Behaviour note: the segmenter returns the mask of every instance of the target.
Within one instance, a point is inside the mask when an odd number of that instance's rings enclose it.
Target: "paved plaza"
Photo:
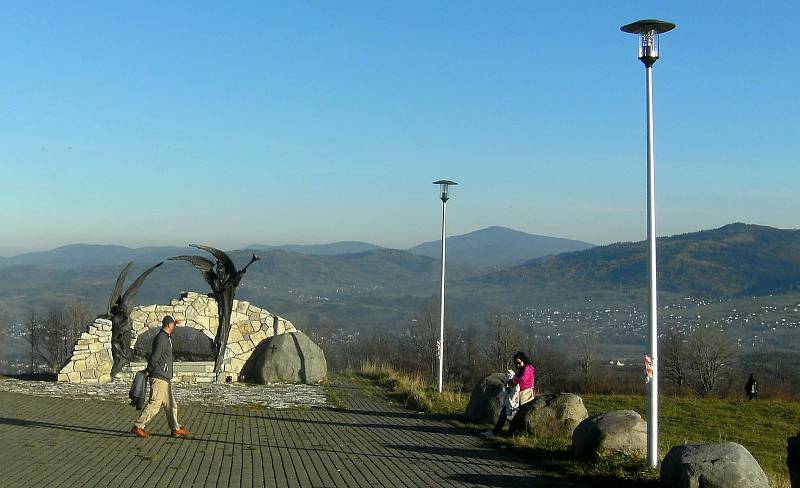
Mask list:
[[[74,487],[265,487],[493,486],[567,487],[585,485],[541,476],[512,453],[497,448],[452,425],[404,410],[378,395],[365,394],[362,389],[342,384],[330,388],[340,400],[310,407],[278,409],[257,405],[223,406],[188,400],[180,405],[179,418],[195,433],[190,439],[171,439],[163,412],[147,428],[154,435],[144,440],[128,434],[138,412],[118,399],[64,398],[0,391],[0,486],[29,488]]]

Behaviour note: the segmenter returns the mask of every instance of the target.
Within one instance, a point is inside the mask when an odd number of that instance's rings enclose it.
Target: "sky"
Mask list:
[[[601,244],[646,238],[645,69],[637,57],[637,37],[620,32],[619,26],[645,17],[673,21],[679,27],[661,37],[661,58],[654,66],[657,233],[664,236],[742,222],[796,229],[800,207],[798,67],[794,58],[800,2],[686,1],[596,2],[322,2],[20,2],[4,5],[0,35],[0,257],[74,243],[107,243],[134,247],[199,242],[232,250],[250,244],[323,243],[354,239],[399,249],[440,238],[441,206],[434,179],[458,181],[448,205],[448,235],[461,234],[492,225]]]

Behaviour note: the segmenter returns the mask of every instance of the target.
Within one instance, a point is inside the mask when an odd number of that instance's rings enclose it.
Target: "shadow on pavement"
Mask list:
[[[580,488],[587,487],[590,485],[584,482],[568,481],[547,476],[533,478],[529,476],[488,474],[454,474],[447,478],[457,482],[482,486],[493,487],[520,487],[543,488]]]
[[[52,423],[21,419],[7,418],[0,418],[0,425],[6,425],[27,427],[55,429],[76,432],[104,435],[121,435],[132,436],[127,430],[116,430],[79,426]]]
[[[466,458],[473,458],[485,460],[495,460],[499,462],[507,461],[511,453],[494,449],[472,449],[410,445],[397,445],[385,444],[383,447],[422,454],[426,454],[442,456]]]
[[[372,423],[322,420],[315,420],[304,418],[294,418],[263,416],[250,416],[249,419],[302,424],[309,424],[333,426],[399,430],[410,431],[424,433],[431,433],[453,435],[472,435],[452,426],[441,426],[406,424],[388,423]],[[211,415],[232,416],[236,417],[241,415],[216,412],[206,412],[206,415]],[[380,417],[381,415],[375,413],[375,416]],[[342,412],[350,412],[346,410]]]

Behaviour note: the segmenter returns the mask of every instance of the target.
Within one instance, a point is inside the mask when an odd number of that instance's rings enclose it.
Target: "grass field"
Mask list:
[[[727,441],[737,442],[749,450],[763,468],[774,488],[786,488],[790,486],[786,464],[786,438],[796,434],[800,428],[800,404],[782,401],[737,401],[670,397],[660,396],[660,454],[662,458],[672,446],[688,443],[713,443]],[[643,460],[624,456],[609,456],[596,463],[585,463],[574,460],[571,455],[571,440],[567,438],[540,438],[530,435],[497,438],[498,445],[517,450],[536,467],[556,476],[590,479],[595,486],[657,486],[658,470],[648,468]],[[389,368],[372,365],[367,365],[358,373],[387,389],[391,395],[411,408],[447,418],[465,428],[478,432],[485,429],[485,425],[464,424],[461,420],[469,395],[452,391],[439,395],[417,376],[400,373]],[[589,416],[613,410],[632,409],[646,417],[647,398],[643,396],[619,395],[582,395]]]

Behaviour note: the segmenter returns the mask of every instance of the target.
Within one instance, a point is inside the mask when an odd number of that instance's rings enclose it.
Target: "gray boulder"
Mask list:
[[[243,367],[240,376],[241,381],[253,382],[262,384],[269,383],[317,383],[325,379],[327,375],[327,364],[322,349],[300,331],[296,331],[267,338],[260,343]]]
[[[587,418],[588,414],[581,397],[570,393],[563,393],[559,394],[548,394],[539,396],[529,403],[522,405],[512,420],[509,429],[512,434],[525,432],[544,437],[570,437],[580,422]]]
[[[465,420],[468,422],[482,424],[490,423],[494,424],[498,421],[502,408],[502,403],[505,397],[503,389],[505,382],[504,374],[496,373],[484,377],[474,388],[464,414]]]
[[[615,452],[646,458],[647,448],[647,424],[638,413],[632,410],[618,410],[596,415],[583,420],[575,429],[572,435],[572,450],[576,458],[587,460],[598,460],[603,454]]]
[[[800,433],[799,435],[787,438],[787,465],[792,488],[800,488]]]
[[[732,442],[725,442],[716,444],[685,445],[673,447],[664,458],[660,473],[661,486],[680,488],[769,488],[768,479],[759,464],[743,446]]]

